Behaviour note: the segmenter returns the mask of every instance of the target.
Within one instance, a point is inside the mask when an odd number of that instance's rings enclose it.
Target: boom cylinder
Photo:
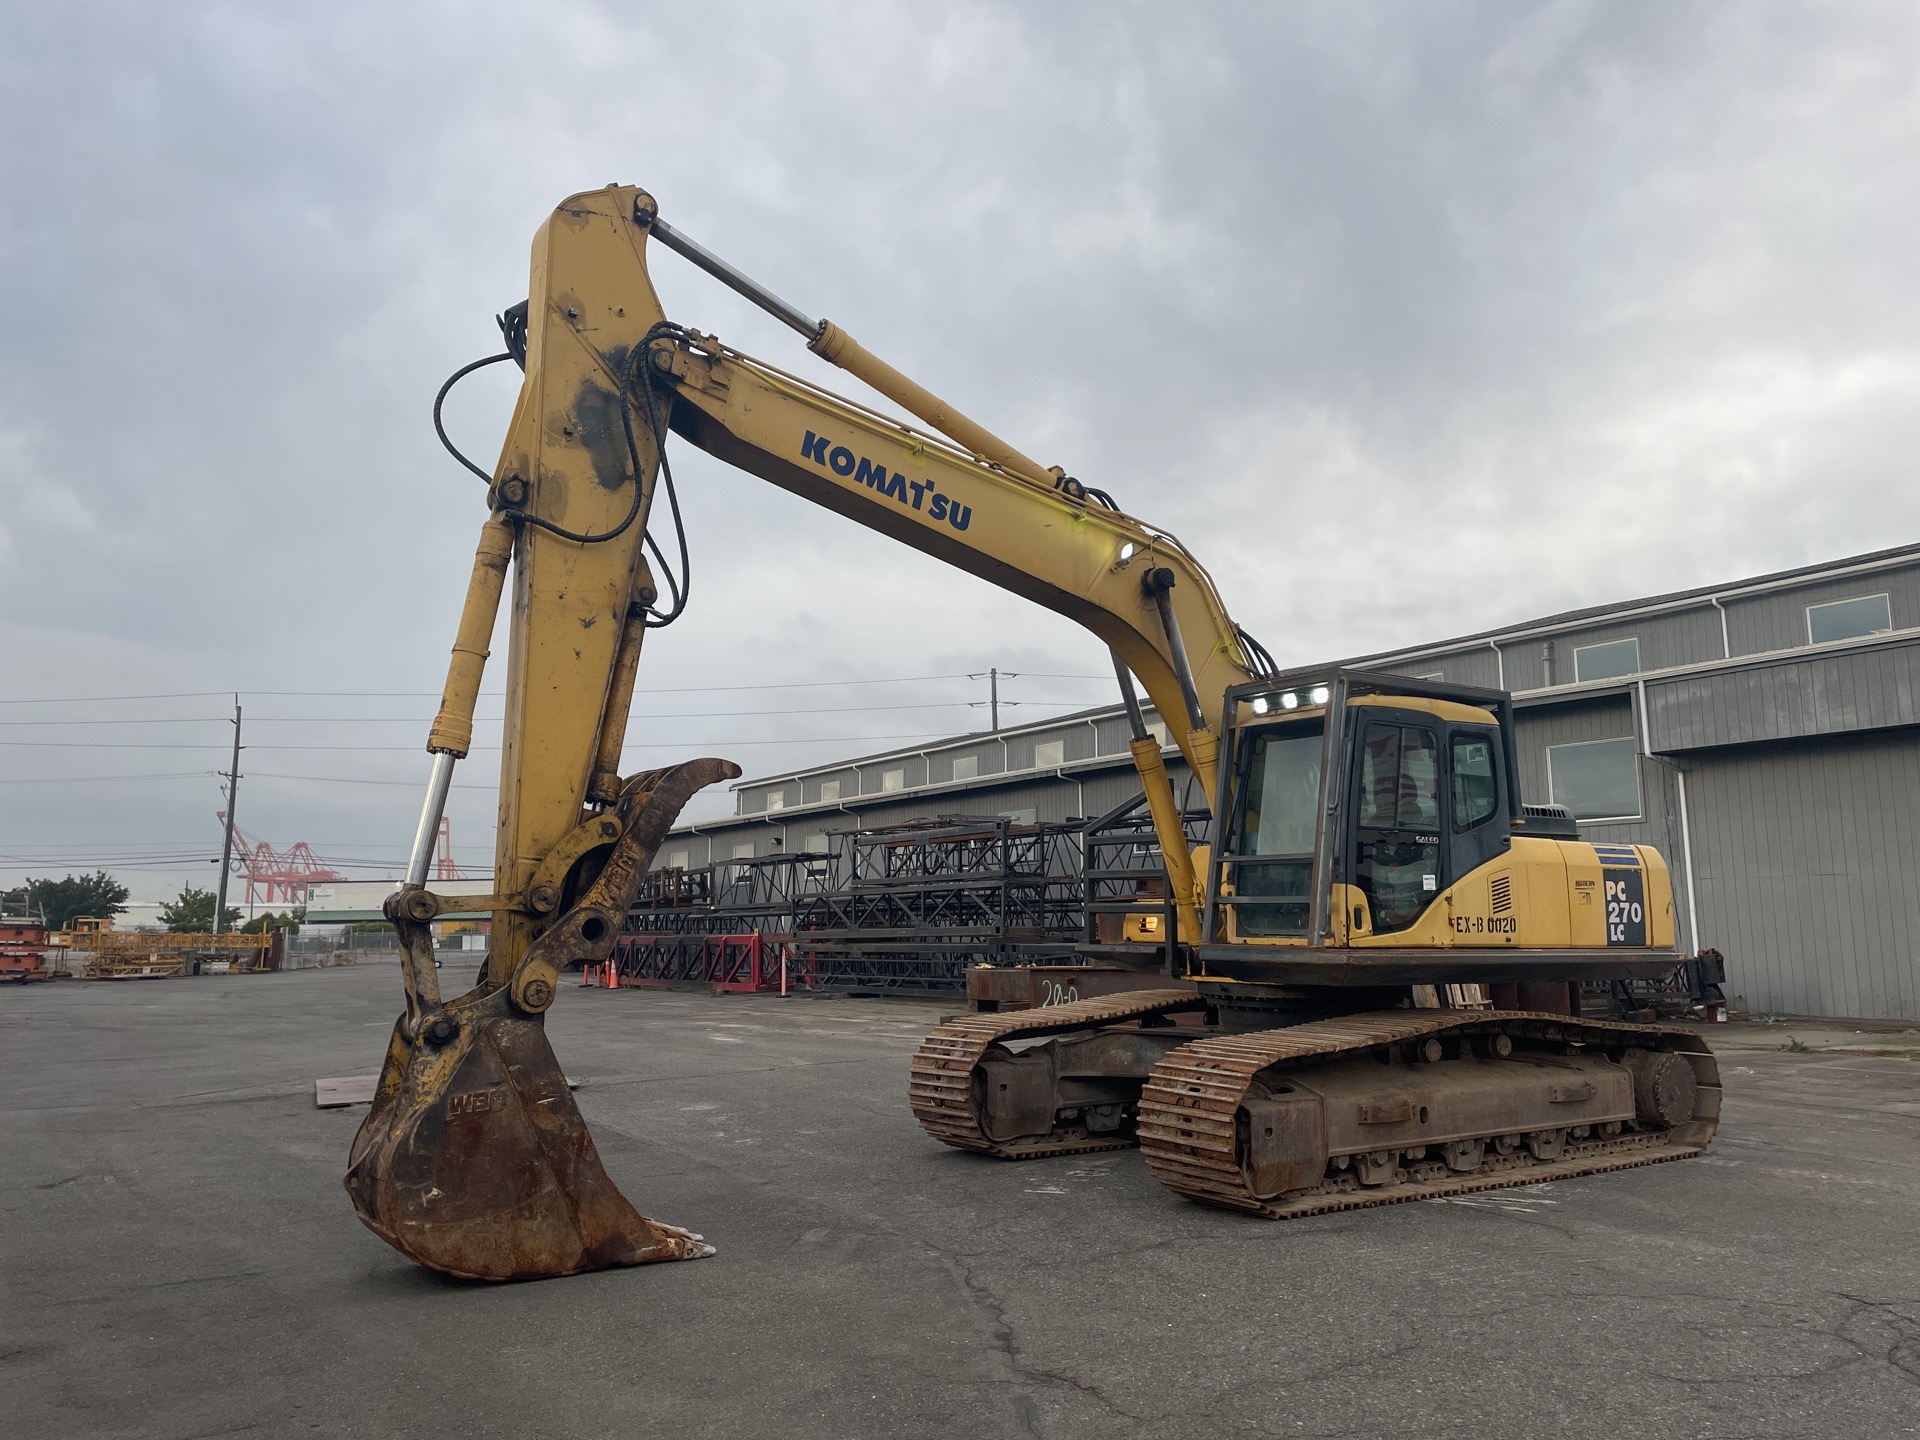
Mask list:
[[[1129,748],[1136,765],[1161,849],[1178,921],[1180,941],[1195,944],[1200,938],[1200,918],[1196,901],[1192,855],[1185,838],[1184,825],[1162,757],[1158,740],[1150,735],[1131,742]]]

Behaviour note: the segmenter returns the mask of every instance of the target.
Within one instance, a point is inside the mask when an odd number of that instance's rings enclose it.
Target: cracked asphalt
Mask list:
[[[1129,1151],[1008,1165],[943,1149],[921,1135],[904,1106],[906,1056],[944,1007],[910,1003],[565,990],[550,1029],[611,1173],[646,1213],[702,1231],[720,1252],[704,1261],[512,1286],[455,1283],[416,1269],[359,1226],[338,1181],[361,1110],[316,1111],[311,1081],[374,1070],[400,996],[397,970],[385,967],[113,984],[70,982],[0,992],[0,1432],[27,1437],[365,1436],[370,1437],[1027,1437],[1344,1436],[1875,1437],[1920,1434],[1920,1063],[1905,1055],[1728,1051],[1726,1121],[1705,1159],[1523,1189],[1275,1224],[1200,1209],[1166,1196]]]

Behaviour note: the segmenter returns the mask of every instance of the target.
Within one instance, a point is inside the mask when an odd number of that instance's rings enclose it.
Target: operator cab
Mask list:
[[[1224,800],[1215,830],[1203,933],[1217,941],[1328,945],[1336,934],[1384,936],[1410,927],[1453,882],[1508,850],[1516,826],[1527,827],[1515,777],[1511,697],[1504,692],[1363,671],[1332,669],[1293,672],[1228,692],[1220,790]],[[1334,886],[1352,910],[1334,915]]]

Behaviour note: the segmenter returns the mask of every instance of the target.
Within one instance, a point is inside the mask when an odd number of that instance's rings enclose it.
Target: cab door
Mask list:
[[[1352,825],[1346,872],[1367,898],[1373,934],[1385,934],[1409,928],[1449,883],[1443,839],[1442,778],[1442,725],[1431,715],[1368,706],[1358,712],[1362,720],[1354,750]]]

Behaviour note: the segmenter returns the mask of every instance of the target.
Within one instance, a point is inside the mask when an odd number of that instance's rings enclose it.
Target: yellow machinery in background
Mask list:
[[[104,929],[77,937],[72,947],[92,952],[84,979],[174,978],[191,973],[238,973],[280,970],[285,954],[285,931],[203,933]]]
[[[530,298],[501,321],[524,384],[496,467],[483,472],[489,502],[441,705],[427,742],[433,766],[405,886],[386,905],[401,937],[407,999],[345,1181],[363,1222],[418,1262],[459,1275],[517,1279],[712,1253],[698,1235],[641,1217],[607,1177],[544,1034],[561,970],[604,960],[670,823],[697,788],[740,772],[719,758],[623,777],[618,769],[643,641],[685,608],[691,573],[664,441],[670,432],[729,464],[1076,620],[1111,651],[1165,868],[1178,944],[1133,928],[1095,957],[1139,971],[1137,989],[1037,1011],[964,1017],[934,1031],[913,1061],[909,1101],[925,1129],[945,1143],[1011,1159],[1137,1144],[1169,1189],[1207,1203],[1278,1218],[1643,1164],[1699,1153],[1716,1126],[1720,1090],[1712,1057],[1689,1031],[1584,1019],[1571,998],[1578,980],[1662,974],[1677,962],[1667,868],[1651,847],[1584,844],[1563,812],[1522,803],[1505,693],[1332,667],[1284,672],[1229,617],[1204,569],[1175,538],[1122,512],[1106,492],[1029,458],[865,350],[843,331],[780,300],[665,223],[646,191],[615,185],[562,203],[534,239]],[[424,884],[454,764],[463,755],[500,601],[510,608],[495,893],[441,898]],[[810,348],[920,419],[921,430],[667,320],[646,269],[654,242],[674,250],[801,333]],[[439,914],[491,910],[493,945],[478,985],[453,1000],[439,994],[429,927]],[[1203,788],[1212,819],[1207,843],[1190,847],[1160,752],[1134,697],[1137,677]],[[665,491],[675,553],[655,539],[655,499]]]

